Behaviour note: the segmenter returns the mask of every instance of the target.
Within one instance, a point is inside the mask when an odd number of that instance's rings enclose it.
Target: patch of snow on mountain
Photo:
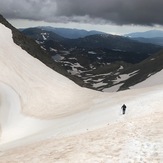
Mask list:
[[[124,81],[130,78],[130,75],[128,74],[125,74],[121,75],[118,77],[117,78],[114,82],[114,84],[118,83],[122,81]]]
[[[106,92],[117,92],[119,89],[123,84],[124,83],[119,83],[121,84],[117,84],[113,86],[108,88],[105,88],[101,91]]]
[[[46,33],[41,33],[42,36],[44,41],[48,39],[47,38],[50,36]]]
[[[120,70],[124,69],[123,65],[122,67],[121,65],[119,69]]]
[[[63,55],[67,55],[71,53],[68,51],[61,51],[61,52]]]
[[[138,70],[135,71],[130,73],[129,74],[130,77],[135,75],[140,71]]]
[[[95,83],[94,82],[93,87],[96,88],[107,85],[107,83],[100,82],[99,83]]]
[[[62,55],[57,54],[51,57],[57,62],[61,61],[61,60],[65,58],[61,56]]]
[[[89,54],[98,54],[96,52],[92,51],[88,51]]]
[[[78,63],[76,63],[72,64],[74,63],[69,63],[69,66],[71,66],[72,70],[68,70],[69,73],[73,75],[76,75],[81,74],[82,70],[81,72],[81,69],[78,68],[80,68],[84,69],[85,68]],[[67,62],[64,62],[64,65],[67,65],[65,63]]]
[[[50,48],[50,51],[58,52],[58,50],[53,48]]]
[[[42,45],[41,47],[45,52],[46,50]]]
[[[117,78],[117,79],[114,80],[114,84],[121,83],[119,82],[125,81],[131,77],[135,75],[136,75],[136,72],[137,74],[139,70],[133,72],[132,73],[119,75]]]

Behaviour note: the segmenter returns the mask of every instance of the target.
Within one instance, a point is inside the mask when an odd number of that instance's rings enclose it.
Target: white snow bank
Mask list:
[[[1,115],[0,125],[1,129],[1,143],[7,142],[18,139],[22,137],[34,134],[39,132],[44,129],[44,126],[49,127],[52,122],[50,121],[45,121],[27,117],[27,115],[34,117],[49,119],[62,116],[70,115],[74,113],[89,109],[89,105],[91,104],[90,97],[92,91],[85,89],[83,89],[76,85],[76,84],[65,77],[52,70],[46,66],[38,60],[32,57],[13,42],[11,30],[0,24],[0,70],[1,68],[0,74],[1,100],[3,100],[3,105],[0,105]],[[96,93],[93,94],[96,96]]]
[[[50,121],[41,120],[24,115],[21,110],[21,99],[17,93],[10,87],[2,83],[0,83],[0,99],[1,103],[0,108],[0,121],[2,133],[1,134],[0,140],[0,144],[13,141],[21,138],[26,137],[33,134],[37,133],[41,131],[48,126],[52,125],[50,122]]]
[[[14,123],[16,124],[20,123],[21,125],[16,126],[13,124],[12,129],[13,133],[17,133],[10,139],[4,138],[5,142],[0,142],[4,144],[5,145],[1,145],[1,149],[5,149],[25,144],[46,139],[52,137],[58,138],[82,133],[100,128],[108,124],[118,123],[125,120],[131,120],[140,117],[147,116],[155,112],[157,107],[157,112],[163,111],[161,107],[163,103],[162,101],[163,95],[162,87],[151,88],[145,89],[140,89],[131,90],[115,93],[103,93],[94,99],[92,94],[92,104],[89,109],[82,112],[77,113],[67,117],[59,118],[50,121],[33,119],[25,116],[19,115],[18,111],[13,113],[11,112],[13,117],[16,117],[17,120]],[[125,117],[121,115],[121,107],[124,102],[127,106],[127,111]],[[2,125],[2,129],[4,136],[10,133],[10,130],[4,130]],[[23,134],[18,132],[22,130]],[[83,104],[88,107],[87,103]],[[12,120],[8,123],[12,124]],[[6,144],[3,143],[7,142],[10,144]],[[11,142],[15,140],[17,142]]]
[[[46,66],[38,60],[32,57],[13,42],[12,37],[11,31],[3,25],[0,25],[0,69],[1,69],[0,76],[0,80],[2,81],[14,89],[21,98],[21,108],[23,112],[29,115],[45,118],[52,118],[60,116],[64,116],[80,110],[87,109],[81,105],[76,107],[77,102],[79,104],[82,99],[83,103],[89,102],[90,91],[81,88],[71,81],[65,77],[52,70]],[[87,94],[87,96],[84,95]]]
[[[96,162],[120,163],[133,162],[156,162],[161,163],[163,160],[163,143],[162,139],[163,135],[163,120],[162,122],[163,114],[162,103],[163,94],[162,87],[135,90],[131,90],[113,94],[110,98],[99,97],[95,102],[94,108],[85,114],[85,118],[80,119],[83,113],[78,114],[79,119],[73,124],[67,124],[67,129],[60,130],[65,134],[67,132],[71,133],[78,130],[83,126],[85,126],[85,133],[79,133],[72,136],[59,138],[55,137],[51,137],[50,139],[38,142],[34,142],[30,145],[0,152],[0,159],[2,162],[19,162],[21,161],[26,163],[31,162],[49,163],[56,162],[66,163],[69,162],[74,163],[81,162],[81,163],[85,162],[89,163]],[[127,112],[125,116],[120,115],[119,109],[117,109],[122,101],[127,102],[128,99],[127,108]],[[116,106],[115,101],[119,104]],[[103,124],[102,127],[98,125]]]

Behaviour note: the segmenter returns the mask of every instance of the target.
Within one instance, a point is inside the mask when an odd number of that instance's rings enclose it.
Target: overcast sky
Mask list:
[[[162,29],[163,21],[162,14],[163,16],[163,10],[162,8],[163,4],[163,0],[0,0],[0,8],[1,14],[17,27],[22,27],[42,25],[62,26],[67,27],[85,28],[89,30],[91,29],[98,29],[109,32],[114,33],[125,33],[138,30],[138,31],[142,31],[151,29],[156,28]]]

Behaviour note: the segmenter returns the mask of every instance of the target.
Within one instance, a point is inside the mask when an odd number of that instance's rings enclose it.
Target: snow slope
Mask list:
[[[163,162],[163,120],[163,110],[161,106],[163,105],[163,84],[162,80],[163,74],[163,70],[150,77],[145,81],[133,87],[129,90],[120,92],[106,93],[99,92],[79,87],[74,83],[68,79],[50,69],[39,61],[28,54],[13,42],[11,31],[7,28],[0,24],[0,92],[0,125],[1,129],[0,144],[0,163],[14,162],[19,163],[23,162],[43,163],[45,162],[58,163],[62,162],[81,163],[85,162],[90,163],[101,163],[99,162],[112,163],[118,162],[121,163],[134,162],[138,163],[145,162]],[[120,108],[124,102],[127,106],[127,114],[122,116]]]
[[[7,130],[5,126],[7,120],[8,126],[18,126],[13,124],[21,123],[20,128],[23,128],[23,123],[26,124],[27,118],[29,123],[33,126],[33,123],[31,123],[31,118],[25,117],[28,115],[46,119],[51,119],[55,117],[59,117],[74,113],[84,109],[88,109],[82,103],[89,103],[89,95],[91,91],[86,90],[82,91],[77,85],[68,79],[55,72],[47,67],[39,61],[28,54],[13,42],[12,37],[11,31],[4,26],[0,25],[0,70],[1,68],[0,77],[1,84],[0,86],[2,90],[1,97],[2,101],[1,110],[1,116],[3,116],[0,121],[2,134]],[[82,102],[77,108],[75,104],[81,101]],[[11,114],[15,116],[15,118],[7,116]],[[88,92],[86,97],[84,92]],[[6,108],[4,110],[3,104]],[[38,118],[37,124],[39,120]],[[78,96],[75,95],[78,94]]]

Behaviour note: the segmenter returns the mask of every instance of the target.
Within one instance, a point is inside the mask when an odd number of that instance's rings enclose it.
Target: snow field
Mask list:
[[[102,128],[84,133],[83,134],[71,136],[60,139],[53,138],[39,142],[31,144],[30,145],[9,150],[1,153],[0,159],[2,160],[2,163],[10,162],[11,160],[14,162],[21,162],[25,163],[29,162],[33,163],[37,162],[44,163],[44,162],[51,163],[55,162],[60,163],[65,163],[69,162],[74,163],[91,163],[93,162],[98,163],[102,162],[107,163],[115,163],[113,162],[122,163],[130,162],[133,163],[146,163],[144,162],[161,163],[163,160],[163,142],[162,140],[163,130],[160,130],[163,124],[160,120],[163,118],[163,114],[157,114],[152,118],[153,114],[149,114],[148,117],[144,117],[136,119],[129,121],[121,121],[121,123],[115,123],[103,126]]]

